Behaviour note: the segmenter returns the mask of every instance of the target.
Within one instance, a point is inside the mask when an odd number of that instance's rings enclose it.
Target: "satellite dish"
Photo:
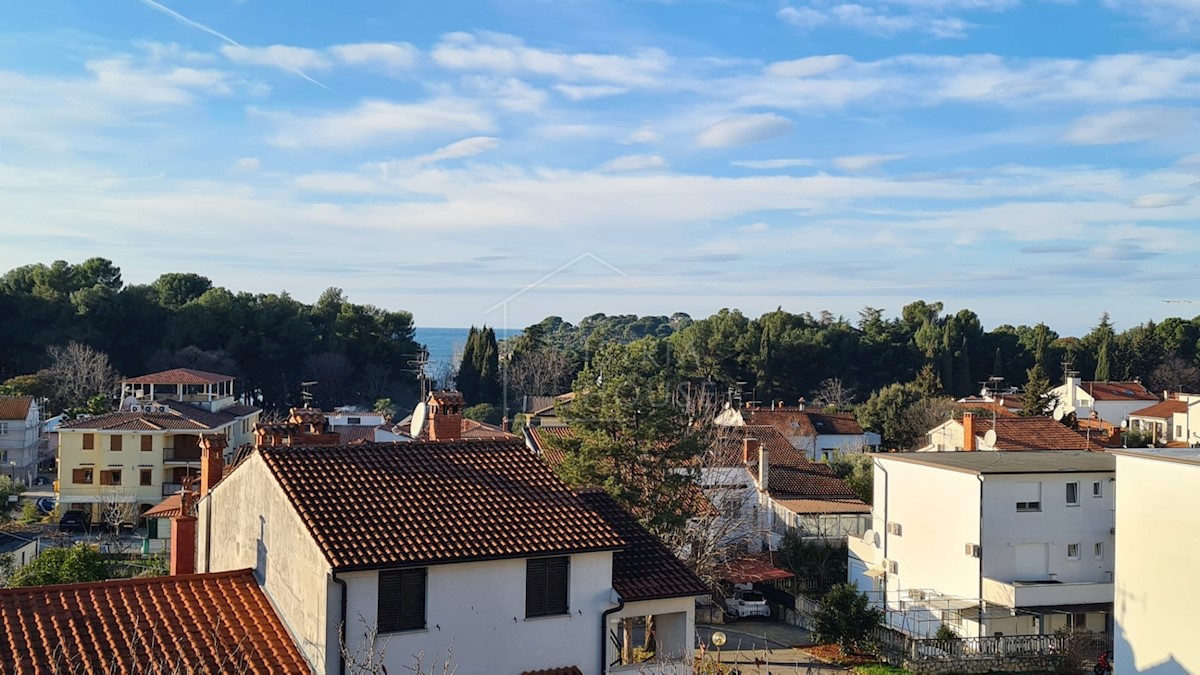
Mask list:
[[[410,435],[414,438],[419,438],[423,431],[426,420],[427,411],[425,402],[420,402],[416,406],[412,415],[410,426]]]
[[[995,447],[997,439],[997,435],[994,429],[989,429],[984,436],[984,441],[985,445],[991,448]]]
[[[1065,417],[1066,413],[1065,409],[1061,407],[1056,407],[1053,412],[1052,416],[1055,421],[1061,421]]]

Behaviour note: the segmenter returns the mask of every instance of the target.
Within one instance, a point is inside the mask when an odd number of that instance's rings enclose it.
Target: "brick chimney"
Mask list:
[[[747,437],[743,439],[743,460],[745,464],[749,464],[753,458],[757,457],[759,453],[760,442],[757,438]]]
[[[973,413],[969,412],[964,412],[962,420],[963,434],[963,451],[974,451],[977,449],[976,444],[976,439]]]
[[[769,487],[769,452],[766,447],[759,444],[759,460],[758,465],[759,491],[767,491]]]
[[[175,575],[192,574],[196,573],[196,556],[197,518],[190,515],[193,501],[193,493],[187,490],[180,492],[181,509],[180,514],[172,518],[171,529],[170,574]]]
[[[204,497],[222,479],[224,471],[224,462],[223,453],[228,444],[226,437],[222,434],[205,434],[200,441],[201,457],[199,497]]]
[[[465,403],[462,394],[456,391],[438,391],[430,394],[428,405],[428,418],[427,423],[428,435],[431,440],[441,441],[457,440],[461,438],[462,428],[462,414]]]

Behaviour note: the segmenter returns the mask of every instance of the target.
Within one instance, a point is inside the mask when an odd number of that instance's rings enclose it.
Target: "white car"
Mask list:
[[[758,592],[738,590],[732,597],[726,599],[725,603],[728,614],[737,618],[742,618],[758,616],[765,617],[770,617],[771,611],[764,596]]]

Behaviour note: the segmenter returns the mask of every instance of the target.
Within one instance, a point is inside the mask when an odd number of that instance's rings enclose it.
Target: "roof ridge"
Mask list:
[[[254,571],[251,567],[234,570],[188,574],[110,579],[96,581],[7,588],[0,588],[0,596],[11,595],[18,595],[22,593],[52,591],[56,589],[70,589],[74,591],[80,591],[101,588],[115,588],[127,586],[149,586],[158,584],[175,583],[179,581],[203,580],[244,576],[257,583],[254,577]]]

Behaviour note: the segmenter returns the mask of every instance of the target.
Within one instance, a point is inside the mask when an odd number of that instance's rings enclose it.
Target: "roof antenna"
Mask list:
[[[310,390],[310,388],[317,385],[318,381],[306,381],[301,383],[302,392],[301,393],[303,407],[308,408],[310,407],[314,397]]]

